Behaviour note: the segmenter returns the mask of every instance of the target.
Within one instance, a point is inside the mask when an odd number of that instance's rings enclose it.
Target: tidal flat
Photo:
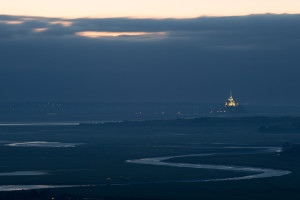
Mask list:
[[[28,190],[20,191],[0,192],[0,199],[32,199],[36,198],[45,199],[52,195],[57,199],[82,199],[86,198],[97,199],[222,199],[300,199],[300,156],[297,145],[300,141],[300,132],[295,128],[300,119],[293,117],[274,118],[260,117],[237,117],[233,118],[208,118],[148,121],[89,124],[62,126],[49,125],[35,126],[1,126],[0,131],[7,134],[0,134],[0,141],[17,141],[12,143],[25,143],[36,141],[45,141],[49,143],[78,144],[72,148],[47,148],[33,145],[0,146],[0,173],[33,171],[50,172],[45,175],[1,176],[0,183],[4,188],[9,185],[17,187],[27,185]],[[209,169],[160,165],[148,165],[131,163],[125,161],[146,158],[156,158],[168,157],[167,163],[180,163],[184,165],[196,165],[201,164],[219,166],[241,166],[258,169],[272,169],[290,173],[279,176],[264,177],[257,179],[250,179],[234,180],[234,177],[244,177],[256,175],[260,172],[243,170],[225,170],[214,168]],[[59,188],[41,188],[31,193],[32,185],[62,186]],[[268,149],[282,147],[284,151],[265,151]],[[215,180],[225,180],[223,181],[195,182],[190,180]],[[93,185],[84,187],[75,187],[81,185]],[[258,154],[254,151],[264,151]],[[23,132],[27,134],[14,134]],[[273,129],[276,124],[277,130]]]
[[[30,141],[28,142],[16,142],[5,144],[5,146],[16,147],[57,147],[55,148],[62,147],[75,147],[79,145],[82,145],[82,143],[68,143],[56,142],[38,141]]]

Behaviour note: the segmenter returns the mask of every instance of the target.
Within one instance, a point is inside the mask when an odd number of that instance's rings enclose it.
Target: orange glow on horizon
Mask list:
[[[88,31],[84,31],[82,32],[76,32],[76,35],[81,36],[93,38],[108,37],[128,36],[135,36],[152,35],[163,35],[167,33],[163,32],[106,32]]]

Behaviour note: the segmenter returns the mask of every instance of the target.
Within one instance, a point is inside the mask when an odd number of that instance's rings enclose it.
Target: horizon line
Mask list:
[[[180,19],[189,19],[208,18],[221,18],[240,17],[256,16],[273,15],[300,15],[300,11],[299,13],[275,13],[268,12],[264,13],[255,13],[251,14],[231,15],[201,15],[193,17],[161,17],[147,16],[143,17],[139,16],[125,16],[105,17],[90,16],[72,17],[63,17],[55,16],[57,17],[52,16],[48,16],[28,15],[23,15],[15,14],[17,15],[7,14],[0,14],[0,16],[11,16],[16,17],[33,18],[37,18],[56,19],[68,20],[85,19],[152,19],[156,20],[173,19],[175,20]]]

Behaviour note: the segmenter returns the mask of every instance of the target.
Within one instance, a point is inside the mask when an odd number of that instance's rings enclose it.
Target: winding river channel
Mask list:
[[[87,187],[92,186],[115,185],[129,185],[138,184],[159,183],[198,182],[223,181],[241,180],[263,178],[283,176],[292,173],[289,171],[277,169],[263,168],[245,166],[225,165],[200,164],[180,163],[168,162],[169,159],[176,158],[186,157],[207,156],[222,155],[245,154],[274,153],[280,153],[282,150],[278,147],[237,147],[220,147],[225,149],[229,148],[240,149],[248,149],[244,152],[220,153],[192,154],[175,156],[158,157],[150,158],[144,158],[124,161],[127,163],[147,165],[166,166],[173,167],[190,168],[203,169],[222,170],[240,172],[246,172],[251,174],[251,175],[231,177],[227,178],[202,179],[184,180],[153,181],[149,182],[138,182],[117,183],[89,185],[4,185],[0,186],[0,191],[28,190],[37,189],[53,188],[72,187]],[[24,171],[20,171],[18,172],[0,173],[0,176],[33,175],[44,175],[46,172]]]
[[[221,170],[241,172],[247,172],[252,174],[252,175],[232,177],[228,178],[201,179],[197,180],[189,180],[175,181],[178,182],[197,182],[220,181],[241,180],[261,178],[276,177],[286,175],[292,173],[289,171],[276,169],[264,168],[251,167],[245,166],[223,165],[201,164],[178,163],[168,162],[167,160],[175,158],[185,157],[208,156],[221,155],[225,155],[238,154],[235,152],[232,153],[214,153],[198,154],[194,154],[175,156],[158,157],[150,158],[145,158],[130,160],[125,161],[128,163],[151,165],[167,166],[174,167],[189,168],[206,169]],[[243,153],[237,153],[240,154],[248,154],[269,153],[278,153],[282,151],[282,148],[278,147],[249,147],[254,150],[249,152]],[[227,148],[237,148],[235,149],[242,148],[244,147],[224,147]]]

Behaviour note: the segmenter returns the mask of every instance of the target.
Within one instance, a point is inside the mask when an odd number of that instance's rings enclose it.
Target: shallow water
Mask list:
[[[291,173],[290,171],[274,169],[262,168],[244,166],[222,165],[200,164],[178,163],[174,163],[166,162],[166,160],[174,158],[184,157],[199,156],[206,156],[219,155],[224,153],[208,153],[204,154],[195,154],[175,156],[160,157],[150,158],[145,158],[132,160],[128,160],[125,162],[137,164],[155,165],[175,167],[195,168],[200,169],[206,169],[221,170],[232,171],[249,172],[254,174],[252,175],[242,176],[226,178],[221,178],[201,180],[189,180],[175,181],[178,182],[198,182],[219,181],[242,180],[250,179],[263,178],[281,176],[286,175]],[[281,148],[274,147],[249,147],[254,149],[252,153],[264,153],[281,152]],[[240,148],[238,147],[225,147],[228,148]],[[230,155],[227,152],[226,155]],[[263,150],[256,150],[261,149]],[[236,153],[231,153],[234,154]]]
[[[83,187],[86,185],[3,185],[5,186],[0,186],[0,191],[9,191],[26,190],[43,189],[52,188],[56,188],[73,187]]]
[[[15,171],[13,172],[2,172],[1,171],[0,176],[32,176],[41,175],[45,175],[49,173],[42,171]]]
[[[125,161],[128,163],[140,164],[165,166],[176,167],[193,168],[200,169],[206,169],[221,170],[241,172],[248,172],[253,173],[252,175],[231,177],[227,178],[201,179],[186,180],[182,180],[150,181],[151,182],[145,181],[135,181],[124,183],[111,183],[108,185],[116,186],[127,185],[165,183],[177,183],[200,182],[223,181],[241,180],[274,177],[286,175],[291,173],[290,171],[275,169],[261,168],[244,166],[222,165],[201,164],[179,163],[175,163],[167,162],[167,160],[174,158],[184,157],[201,156],[210,156],[222,154],[225,155],[233,154],[237,154],[236,152],[231,153],[225,152],[227,153],[216,153],[194,154],[174,156],[170,156],[150,158],[145,158]],[[0,186],[0,191],[30,190],[52,188],[75,187],[104,186],[109,184],[98,184],[96,185],[6,185]],[[270,153],[281,152],[281,148],[273,147],[242,147],[239,149],[253,149],[243,153],[238,154],[246,154]],[[44,175],[48,172],[38,171],[16,171],[14,172],[6,172],[0,173],[0,176],[12,176],[35,175]],[[223,147],[226,148],[240,148],[238,147]]]
[[[78,122],[50,122],[49,123],[45,122],[40,122],[42,123],[1,123],[0,126],[77,126],[81,124]]]
[[[32,141],[30,142],[23,142],[13,143],[5,144],[5,146],[16,147],[75,147],[79,145],[81,145],[84,143],[67,143],[55,142],[39,141]]]

